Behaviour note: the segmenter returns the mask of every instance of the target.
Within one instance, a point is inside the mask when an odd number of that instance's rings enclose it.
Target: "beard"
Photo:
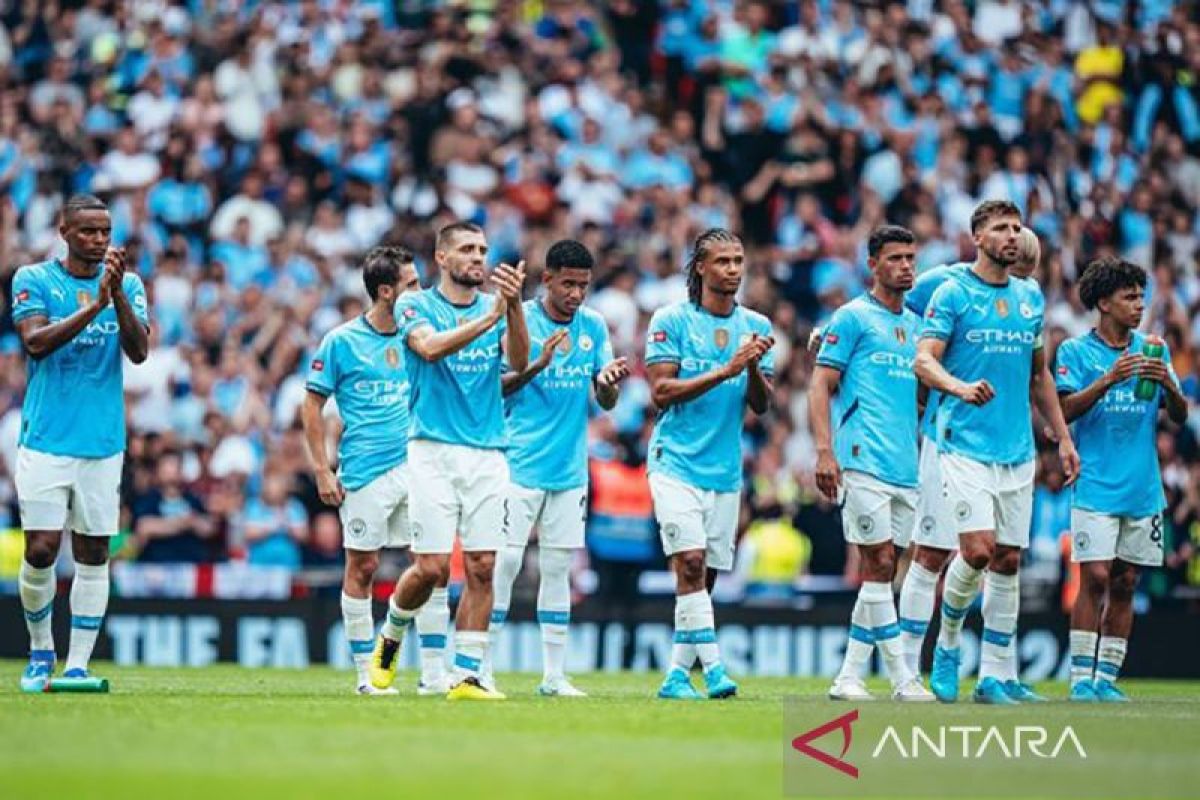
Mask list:
[[[486,273],[481,274],[479,278],[473,275],[469,267],[464,267],[460,269],[448,269],[450,280],[459,285],[467,287],[476,288],[483,285],[486,279]]]
[[[1003,248],[985,248],[981,248],[986,256],[994,263],[1007,269],[1015,265],[1019,259],[1019,252],[1014,251],[1011,255],[1005,253]]]

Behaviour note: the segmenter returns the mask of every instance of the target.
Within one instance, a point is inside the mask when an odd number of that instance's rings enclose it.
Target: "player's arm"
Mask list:
[[[746,400],[752,411],[759,415],[763,414],[768,410],[773,389],[771,380],[763,370],[760,363],[762,355],[752,360],[747,364],[747,381]]]
[[[809,424],[817,451],[816,478],[817,487],[826,497],[835,502],[840,481],[840,469],[833,451],[831,416],[831,398],[839,389],[842,372],[833,366],[819,364],[814,367],[808,394]]]
[[[1172,374],[1167,362],[1162,359],[1153,359],[1141,357],[1141,364],[1137,374],[1142,377],[1148,378],[1160,384],[1163,389],[1163,404],[1167,412],[1168,417],[1173,423],[1181,425],[1187,421],[1188,409],[1187,401]]]
[[[661,409],[693,400],[707,392],[726,380],[735,377],[748,367],[751,360],[761,356],[759,340],[755,339],[739,347],[730,361],[699,375],[684,379],[678,377],[679,363],[666,361],[648,364],[647,369],[654,404]]]
[[[612,359],[594,378],[593,381],[597,402],[606,411],[614,408],[619,398],[619,383],[631,374],[626,357]]]
[[[147,323],[138,316],[133,304],[124,287],[124,279],[126,267],[126,255],[124,249],[109,249],[105,261],[105,278],[111,281],[110,291],[118,322],[121,348],[133,363],[142,364],[148,356],[149,332]],[[145,309],[145,293],[139,282],[136,291],[142,308]],[[111,277],[107,267],[113,262],[118,270]]]
[[[995,397],[995,390],[985,379],[969,383],[956,378],[947,371],[941,362],[944,356],[947,344],[944,340],[926,337],[918,342],[918,351],[914,364],[914,371],[921,382],[929,388],[958,398],[972,405],[984,405]]]
[[[102,278],[96,299],[64,319],[51,323],[42,306],[17,320],[15,326],[27,354],[34,359],[45,358],[78,336],[99,314],[111,302],[111,281]],[[37,292],[34,288],[24,289],[20,286],[20,273],[14,282],[13,293],[15,298]],[[13,310],[19,312],[20,307]]]
[[[340,506],[345,496],[345,491],[331,467],[326,447],[327,435],[323,411],[329,396],[308,387],[301,409],[301,419],[307,445],[309,460],[317,485],[320,498],[325,505]]]
[[[549,366],[559,345],[569,332],[566,328],[555,330],[544,342],[538,358],[529,363],[524,370],[513,370],[506,373],[501,378],[503,396],[507,397],[524,387]]]
[[[406,341],[409,348],[422,359],[429,362],[438,361],[460,351],[504,318],[507,301],[503,296],[496,296],[494,305],[488,313],[446,331],[436,332],[429,324],[419,324],[407,334]]]
[[[1070,485],[1077,479],[1080,469],[1080,461],[1055,391],[1055,385],[1046,360],[1044,348],[1039,346],[1034,350],[1031,377],[1031,387],[1038,409],[1050,425],[1058,445],[1059,455],[1065,478],[1064,485]]]
[[[521,299],[521,293],[525,277],[524,268],[524,261],[520,261],[515,270],[502,263],[493,274],[493,279],[497,284],[500,294],[508,299],[505,317],[506,325],[504,344],[505,356],[510,366],[517,371],[524,371],[529,364],[530,340]]]
[[[1077,391],[1072,391],[1060,382],[1058,389],[1062,415],[1067,423],[1072,422],[1084,415],[1115,385],[1124,381],[1136,374],[1141,357],[1132,353],[1125,353],[1119,357],[1110,369],[1087,386]],[[1060,359],[1063,352],[1060,347]]]

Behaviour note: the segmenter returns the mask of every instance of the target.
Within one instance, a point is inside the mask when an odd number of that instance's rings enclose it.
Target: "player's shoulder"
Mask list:
[[[607,323],[604,317],[596,310],[585,306],[581,306],[576,313],[580,316],[581,322],[583,327],[590,330],[607,332]]]
[[[651,317],[651,326],[666,325],[678,322],[685,319],[689,313],[690,301],[679,301],[659,308],[654,311]]]
[[[14,274],[14,280],[35,281],[40,281],[45,280],[52,276],[52,269],[56,263],[53,259],[47,261],[37,262],[23,265],[17,268]]]
[[[742,305],[738,305],[739,312],[750,328],[754,329],[757,332],[769,332],[773,329],[770,321],[763,313]]]
[[[1022,295],[1030,299],[1039,303],[1044,303],[1044,296],[1039,283],[1036,279],[1031,276],[1022,278],[1013,276],[1012,280],[1016,290]]]

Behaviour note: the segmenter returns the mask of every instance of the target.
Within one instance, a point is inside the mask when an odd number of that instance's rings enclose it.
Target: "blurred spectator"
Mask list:
[[[218,529],[199,497],[184,488],[180,456],[172,451],[159,454],[155,465],[153,487],[133,499],[133,517],[132,528],[138,544],[138,560],[143,562],[162,563],[200,563],[212,561],[217,554],[213,539]]]

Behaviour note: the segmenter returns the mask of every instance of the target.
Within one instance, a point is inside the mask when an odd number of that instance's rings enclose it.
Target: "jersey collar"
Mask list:
[[[1096,329],[1092,327],[1089,331],[1088,335],[1106,349],[1116,352],[1123,352],[1133,346],[1135,338],[1135,332],[1131,330],[1128,344],[1123,347],[1117,347],[1112,345],[1101,337]]]
[[[471,303],[465,304],[458,304],[451,301],[441,292],[439,287],[435,285],[430,290],[444,303],[454,308],[461,309],[466,309],[474,307],[479,301],[480,296],[483,292],[477,292],[475,299]]]
[[[399,333],[399,325],[396,330],[391,332],[384,332],[374,327],[367,316],[366,311],[359,316],[359,317],[364,327],[369,331],[378,336],[385,338],[395,338]]]
[[[542,316],[553,325],[561,327],[568,327],[572,325],[578,316],[578,312],[568,321],[564,322],[554,319],[545,308],[546,299],[544,295],[536,299],[534,304]]]

